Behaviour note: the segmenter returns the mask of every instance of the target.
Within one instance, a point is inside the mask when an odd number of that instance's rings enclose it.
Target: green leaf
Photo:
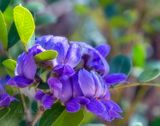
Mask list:
[[[20,121],[22,120],[24,116],[24,112],[23,108],[22,103],[18,102],[15,102],[11,103],[10,107],[9,105],[10,110],[8,114],[0,120],[0,125],[3,126],[11,126],[9,125],[14,126],[19,126]]]
[[[93,113],[86,111],[84,111],[84,118],[81,122],[81,125],[84,125],[89,123],[96,119],[96,117]]]
[[[16,23],[12,23],[12,24],[9,31],[8,36],[8,48],[10,48],[17,43],[20,39],[20,38],[17,31],[15,24]]]
[[[145,47],[143,43],[136,43],[138,44],[134,45],[133,50],[133,62],[135,66],[138,66],[143,67],[145,63],[146,56],[146,52]]]
[[[4,16],[7,26],[7,30],[9,30],[13,21],[13,9],[10,5],[8,8],[7,6],[7,9],[3,12]]]
[[[8,60],[4,60],[2,63],[5,67],[9,75],[13,76],[14,74],[14,73],[16,66],[16,61],[11,59],[6,59]]]
[[[65,109],[63,112],[58,118],[52,125],[53,126],[79,126],[84,117],[83,110],[78,111],[80,112],[74,113],[68,113]]]
[[[9,113],[10,109],[11,108],[3,108],[1,109],[0,110],[0,121],[2,119]]]
[[[45,15],[38,15],[36,18],[36,25],[45,25],[49,24],[57,22],[56,21],[56,17],[52,15],[48,14],[43,14]]]
[[[56,119],[62,114],[64,110],[64,106],[63,106],[59,103],[57,103],[53,105],[52,109],[50,109],[46,111],[45,112],[41,118],[39,122],[39,126],[51,126]]]
[[[47,50],[45,51],[40,53],[36,55],[35,56],[36,61],[44,61],[51,60],[57,57],[58,53],[57,55],[57,51],[51,50]]]
[[[5,89],[8,94],[10,95],[14,95],[19,93],[19,92],[18,88],[13,86],[5,85]]]
[[[127,56],[123,55],[119,55],[115,57],[111,60],[110,65],[110,73],[122,73],[129,74],[131,70],[132,65],[131,61]]]
[[[29,11],[29,10],[21,6],[16,6],[13,11],[14,21],[19,35],[22,42],[26,45],[29,41],[33,35],[35,30],[35,25],[34,20],[32,15]]]
[[[4,17],[3,13],[0,11],[0,40],[2,43],[3,48],[5,48],[6,50],[8,42],[7,33],[7,27]]]
[[[5,10],[9,4],[11,0],[0,0],[0,9],[2,12],[5,11]]]
[[[150,126],[160,126],[160,117],[158,117],[160,116],[156,117],[150,122]]]
[[[153,80],[160,76],[160,69],[154,69],[148,68],[146,69],[142,72],[138,78],[139,81],[142,82],[148,82]]]

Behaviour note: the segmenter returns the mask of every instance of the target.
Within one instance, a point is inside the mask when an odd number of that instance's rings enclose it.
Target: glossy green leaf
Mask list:
[[[14,23],[12,23],[12,24],[9,31],[8,36],[8,48],[10,48],[17,43],[20,39],[20,38],[17,31],[16,27]]]
[[[9,4],[11,0],[0,0],[0,9],[2,12],[5,11],[5,10]]]
[[[7,27],[4,17],[3,13],[0,11],[0,41],[2,44],[3,48],[5,48],[6,49],[8,44],[7,31]]]
[[[43,14],[45,15],[38,15],[36,18],[36,24],[39,25],[45,25],[53,23],[57,22],[56,21],[56,17],[52,15],[48,14]]]
[[[14,74],[14,73],[16,66],[16,61],[11,59],[6,59],[8,60],[4,60],[2,63],[5,67],[9,75],[13,76]]]
[[[53,126],[79,126],[84,117],[83,110],[78,111],[80,112],[72,113],[68,113],[65,109],[63,112],[58,118],[52,125]]]
[[[51,60],[57,57],[57,55],[58,55],[56,51],[52,50],[47,50],[45,51],[40,53],[36,55],[35,56],[36,61],[44,61]]]
[[[56,122],[54,121],[57,120],[58,117],[63,113],[64,109],[64,107],[59,103],[57,103],[53,105],[52,109],[50,109],[46,111],[45,112],[41,118],[39,122],[39,126],[50,126],[54,123],[52,122]]]
[[[22,6],[16,6],[13,11],[14,21],[19,35],[22,42],[26,45],[30,40],[34,33],[35,29],[35,25],[34,20],[32,14],[29,12],[30,11]]]
[[[134,45],[133,50],[133,62],[135,66],[143,67],[145,63],[146,56],[146,52],[144,44],[140,43],[136,43],[138,44]]]
[[[126,57],[128,56],[123,55],[119,55],[115,57],[111,60],[110,65],[110,73],[122,73],[129,74],[131,70],[132,64],[130,58]]]
[[[9,113],[10,109],[11,108],[3,108],[1,109],[0,110],[0,121],[2,119]]]
[[[146,69],[142,72],[138,78],[139,81],[142,82],[148,82],[153,80],[160,76],[160,69],[154,69],[148,68]]]

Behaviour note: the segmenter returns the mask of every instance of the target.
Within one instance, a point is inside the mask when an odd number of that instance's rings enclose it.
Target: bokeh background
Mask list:
[[[129,74],[128,82],[133,84],[137,82],[137,78],[142,71],[147,68],[160,68],[160,0],[12,0],[12,2],[5,12],[6,19],[8,19],[8,24],[12,17],[11,12],[13,7],[19,3],[28,8],[32,13],[35,19],[36,25],[36,36],[51,34],[59,36],[66,36],[69,40],[86,42],[94,46],[105,43],[108,43],[112,47],[110,55],[107,58],[108,62],[112,61],[113,57],[119,54],[126,55],[132,62],[132,68]],[[102,121],[98,119],[89,113],[86,112],[85,117],[83,121],[82,126],[104,126],[104,122],[108,126],[160,126],[160,88],[155,87],[141,86],[134,87],[130,87],[117,90],[112,90],[112,98],[122,107],[124,112],[122,120],[116,120],[112,122],[108,123]],[[23,49],[21,44],[17,43],[9,50],[11,51],[10,55],[15,58]],[[160,83],[160,78],[159,78],[149,83]],[[1,76],[3,73],[3,69],[1,69],[0,74]],[[117,62],[117,65],[120,65],[120,62]]]

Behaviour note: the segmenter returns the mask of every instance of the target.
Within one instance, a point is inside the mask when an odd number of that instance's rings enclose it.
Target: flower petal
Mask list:
[[[27,54],[24,61],[23,68],[23,75],[27,78],[33,80],[34,80],[34,75],[35,77],[37,67],[33,56],[32,54]]]
[[[106,107],[106,111],[102,114],[99,116],[101,117],[107,121],[111,121],[117,118],[121,119],[122,118],[120,114],[118,114],[122,112],[122,111],[120,107],[114,102],[110,100],[106,100],[108,101],[102,101],[102,102],[105,106]]]
[[[40,90],[38,90],[35,95],[35,99],[37,100],[41,100],[45,94],[45,93]]]
[[[103,82],[101,80],[103,79],[100,79],[100,77],[96,72],[92,71],[92,76],[94,80],[96,88],[96,90],[95,97],[100,98],[98,97],[103,97],[105,89],[105,86]]]
[[[71,77],[72,89],[73,97],[76,97],[84,95],[83,94],[78,82],[78,75],[76,74]]]
[[[72,86],[70,80],[67,78],[61,78],[62,86],[62,92],[60,94],[60,100],[64,103],[66,103],[69,99],[70,101],[70,99],[72,96]]]
[[[19,76],[23,76],[27,78],[28,79],[34,80],[34,78],[36,71],[37,67],[35,62],[34,59],[33,55],[29,53],[28,54],[26,53],[22,53],[18,58],[18,60],[16,68],[15,74]]]
[[[89,103],[90,102],[89,98],[87,98],[83,96],[78,96],[80,97],[76,97],[74,100],[83,105],[85,105]]]
[[[54,67],[53,71],[59,76],[65,76],[63,75],[72,76],[75,72],[73,68],[72,68],[68,65],[58,65]]]
[[[116,74],[112,74],[104,76],[104,79],[107,84],[107,85],[111,86],[122,82],[126,81],[127,77],[128,76],[122,73],[114,73]]]
[[[91,97],[95,95],[96,87],[95,89],[95,84],[91,74],[87,71],[87,70],[83,69],[79,71],[78,78],[79,85],[84,95],[88,97]]]
[[[8,107],[9,106],[11,102],[15,100],[15,98],[5,93],[6,94],[1,94],[0,97],[0,107]]]
[[[46,109],[50,109],[52,106],[54,102],[54,99],[52,95],[46,94],[45,94],[42,99],[42,101],[41,101],[44,108]]]
[[[77,66],[81,59],[82,51],[81,53],[81,48],[78,44],[74,43],[71,43],[69,48],[65,59],[65,63],[70,66],[73,67]]]
[[[33,80],[28,79],[23,76],[16,76],[14,77],[8,80],[10,81],[6,82],[9,84],[7,85],[15,86],[21,88],[27,87],[28,86],[32,84],[33,82]]]
[[[106,110],[106,106],[105,108],[104,104],[99,101],[95,99],[92,99],[89,104],[86,105],[86,106],[88,110],[96,115],[99,115],[105,112]]]
[[[62,91],[62,83],[60,82],[61,81],[56,78],[52,77],[48,79],[48,84],[54,96],[54,97],[59,98]]]
[[[78,112],[80,110],[80,106],[81,107],[79,103],[74,100],[70,100],[70,101],[66,103],[66,110],[69,112]]]
[[[96,48],[103,57],[105,57],[109,54],[111,47],[109,45],[105,44],[101,45],[97,47]]]
[[[43,49],[41,45],[37,44],[36,44],[31,48],[30,48],[28,52],[34,56],[37,54],[42,52],[45,51],[44,47]]]

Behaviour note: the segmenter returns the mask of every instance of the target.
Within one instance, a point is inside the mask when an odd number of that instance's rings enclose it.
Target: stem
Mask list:
[[[24,96],[23,95],[19,89],[20,95],[24,109],[25,111],[27,109],[27,105],[26,105]]]
[[[35,126],[36,124],[42,116],[44,112],[44,110],[41,106],[39,110],[37,113],[31,123],[31,126]]]
[[[28,121],[26,122],[30,122],[32,118],[31,112],[30,111],[27,107],[24,96],[21,92],[19,88],[19,90],[21,99],[23,106],[26,120]]]
[[[128,84],[119,85],[114,87],[109,90],[113,91],[118,90],[131,87],[140,86],[153,86],[160,87],[160,84],[158,83],[126,83]]]

